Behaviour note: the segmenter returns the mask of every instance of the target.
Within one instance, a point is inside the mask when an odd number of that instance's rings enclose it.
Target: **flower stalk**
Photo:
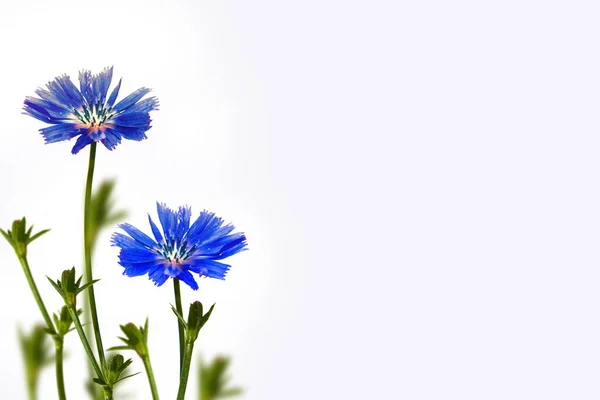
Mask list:
[[[96,147],[97,143],[93,142],[90,147],[90,153],[86,183],[84,205],[84,251],[86,284],[93,281],[91,253],[91,249],[92,245],[90,223],[91,199],[93,179],[95,164]],[[102,368],[106,368],[106,361],[102,341],[98,317],[94,289],[91,285],[88,291],[88,305],[91,315],[95,341],[100,362]]]
[[[55,349],[55,361],[56,377],[57,385],[59,400],[67,400],[64,384],[63,359],[64,340],[62,336],[54,335]]]
[[[185,395],[189,374],[191,362],[192,358],[194,345],[194,341],[190,340],[186,340],[185,346],[184,357],[180,378],[180,384],[178,389],[177,400],[185,400]]]
[[[149,355],[145,355],[147,356],[142,357],[142,359],[147,375],[152,395],[152,399],[155,400],[159,400],[159,395],[156,382],[155,379]]]
[[[185,330],[184,323],[178,319],[178,325],[179,347],[179,370],[181,375],[183,371],[183,367],[185,348]],[[178,278],[173,279],[174,287],[174,293],[176,309],[179,314],[183,316],[183,311],[181,298],[180,283]]]
[[[185,335],[185,345],[183,362],[180,377],[180,382],[177,396],[177,400],[184,400],[187,386],[194,344],[198,337],[200,331],[210,317],[214,308],[214,303],[206,314],[203,313],[203,306],[198,300],[190,305],[187,322],[183,317],[181,313],[177,311],[175,307],[172,307],[172,309],[178,319],[184,327]]]

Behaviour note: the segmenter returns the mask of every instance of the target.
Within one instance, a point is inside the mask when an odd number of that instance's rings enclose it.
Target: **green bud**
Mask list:
[[[138,374],[133,374],[122,377],[122,375],[132,362],[132,359],[125,360],[123,356],[119,354],[116,354],[108,361],[104,370],[104,376],[107,381],[103,381],[97,378],[94,378],[94,382],[98,383],[98,384],[112,388],[117,383],[123,380]]]
[[[76,308],[76,296],[90,286],[99,280],[94,280],[83,285],[81,285],[82,277],[76,280],[75,268],[73,267],[72,269],[63,271],[61,278],[55,281],[49,278],[48,279],[52,285],[64,299],[65,303],[68,307]]]
[[[109,350],[133,350],[142,358],[146,357],[149,354],[147,345],[148,341],[148,319],[146,319],[145,325],[139,327],[132,323],[129,323],[125,325],[119,325],[125,337],[119,337],[119,339],[125,343],[125,346],[118,346],[110,348]]]
[[[198,300],[190,305],[188,316],[187,325],[186,331],[188,340],[193,342],[196,340],[201,329],[208,320],[214,308],[214,303],[211,307],[207,313],[203,315],[203,308],[202,304]]]
[[[27,253],[27,246],[36,239],[49,231],[49,229],[44,230],[32,235],[33,225],[27,229],[25,216],[22,219],[14,221],[10,229],[4,230],[0,229],[0,234],[11,244],[18,257],[26,257]]]
[[[63,306],[58,314],[53,314],[53,318],[56,329],[59,336],[63,337],[69,332],[75,328],[71,328],[73,321],[69,312],[67,306]],[[79,309],[77,312],[78,316],[82,314],[83,310]]]

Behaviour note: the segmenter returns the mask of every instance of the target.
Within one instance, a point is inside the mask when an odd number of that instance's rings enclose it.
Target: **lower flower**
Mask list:
[[[232,233],[234,226],[226,223],[213,213],[202,211],[197,219],[191,224],[191,208],[184,206],[175,211],[161,203],[157,203],[158,217],[162,228],[162,232],[149,215],[150,226],[154,239],[128,223],[118,225],[127,234],[113,233],[112,244],[120,248],[119,257],[119,264],[124,267],[124,274],[131,277],[146,275],[158,286],[164,284],[169,277],[179,279],[195,290],[199,289],[193,273],[201,277],[223,279],[231,266],[218,261],[248,249],[244,233]]]

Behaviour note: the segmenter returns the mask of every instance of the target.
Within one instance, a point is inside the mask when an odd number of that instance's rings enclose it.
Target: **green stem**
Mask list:
[[[28,370],[26,369],[27,388],[28,400],[37,400],[37,382],[38,376],[33,374]]]
[[[142,359],[148,378],[149,384],[151,389],[152,395],[153,400],[159,400],[159,396],[155,379],[153,371],[151,364],[149,355],[145,355]]]
[[[63,369],[63,339],[57,333],[40,294],[31,272],[26,256],[18,256],[19,260],[33,295],[42,315],[48,329],[50,333],[53,337],[56,345],[56,352],[55,356],[56,360],[56,382],[60,400],[66,400]],[[34,382],[34,386],[28,385],[28,393],[30,399],[36,399],[36,385]]]
[[[67,400],[64,384],[63,365],[63,338],[58,336],[54,336],[55,348],[55,355],[56,377],[59,400]]]
[[[106,381],[103,375],[102,370],[100,366],[96,360],[92,349],[85,335],[84,330],[77,313],[72,306],[67,306],[67,308],[75,326],[87,355],[90,362],[99,379],[105,382]],[[103,384],[104,400],[113,400],[113,392],[112,387]]]
[[[46,308],[38,290],[37,286],[31,273],[29,265],[26,256],[20,256],[18,257],[24,272],[27,280],[36,302],[41,312],[45,322],[48,328],[52,335],[55,335],[56,333],[54,326]]]
[[[183,364],[180,379],[180,383],[177,398],[177,400],[184,400],[188,379],[193,350],[194,345],[194,341],[186,341],[185,352]]]
[[[180,375],[181,375],[183,367],[185,347],[185,334],[184,327],[181,321],[177,318],[178,323],[179,337],[179,342],[180,364]],[[183,316],[183,312],[181,299],[180,282],[178,278],[173,278],[174,286],[174,290],[176,310]]]
[[[112,388],[107,386],[103,386],[104,392],[104,400],[113,400],[113,392]]]
[[[95,358],[93,351],[86,337],[82,326],[77,313],[72,306],[67,306],[70,315],[72,319],[85,351],[92,366],[98,378],[104,381],[102,370],[99,365]]]
[[[91,251],[90,222],[91,217],[90,213],[92,186],[95,163],[96,147],[97,143],[93,142],[90,146],[90,152],[85,192],[84,209],[84,246],[85,268],[86,282],[90,282],[93,280],[92,271]],[[106,366],[106,361],[101,336],[95,300],[94,288],[92,284],[87,290],[88,296],[88,303],[91,314],[95,340],[97,348],[100,364],[104,369]]]

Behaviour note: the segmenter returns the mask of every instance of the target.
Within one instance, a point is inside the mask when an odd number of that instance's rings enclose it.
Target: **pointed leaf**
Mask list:
[[[45,229],[37,233],[30,237],[29,241],[30,243],[41,236],[50,231],[50,229]]]
[[[141,373],[142,372],[136,372],[138,373],[131,374],[121,378],[117,379],[113,384],[113,385],[119,382],[129,378],[137,375]]]
[[[179,320],[183,325],[186,330],[187,328],[187,324],[184,318],[183,317],[171,303],[170,305],[172,309],[172,310]]]

